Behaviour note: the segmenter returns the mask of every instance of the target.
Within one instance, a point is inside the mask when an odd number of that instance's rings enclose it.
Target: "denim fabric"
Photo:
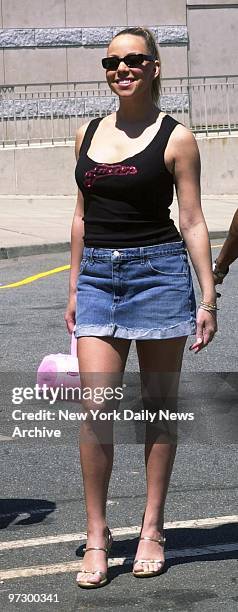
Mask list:
[[[163,339],[194,334],[196,329],[196,306],[191,273],[184,242],[180,241],[151,246],[113,249],[84,247],[77,285],[76,327],[74,336],[109,336],[128,339]]]

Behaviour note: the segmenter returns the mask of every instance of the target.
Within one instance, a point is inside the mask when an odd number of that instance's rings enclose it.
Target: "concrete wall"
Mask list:
[[[223,5],[223,6],[230,5],[236,5],[238,1],[234,0],[187,0],[187,5],[190,6],[195,6],[199,5],[200,6],[204,6],[208,7],[214,5],[218,5],[216,6]]]
[[[187,21],[189,36],[189,52],[188,54],[189,76],[202,76],[237,75],[238,71],[238,3],[218,2],[194,2],[189,1]]]
[[[55,47],[48,48],[42,44],[33,48],[9,48],[4,50],[1,63],[2,85],[17,84],[32,84],[54,82],[79,81],[85,82],[92,81],[105,81],[105,72],[101,65],[101,58],[106,55],[107,45],[114,33],[114,28],[83,28],[84,39],[81,45],[80,40],[66,47],[55,42]],[[158,41],[166,40],[160,43],[163,71],[167,78],[187,75],[187,31],[186,26],[174,26],[168,27],[162,26],[157,37]],[[14,29],[8,44],[16,44],[16,35]],[[59,29],[57,33],[58,41],[64,35]],[[76,39],[75,29],[70,35]],[[39,33],[34,29],[34,37]],[[99,42],[103,37],[104,45]],[[48,31],[43,34],[48,37]],[[96,35],[98,40],[96,45]]]
[[[89,9],[87,0],[5,0],[1,0],[0,9],[0,101],[0,114],[8,123],[2,122],[1,130],[14,133],[15,127],[12,121],[11,98],[17,99],[14,109],[17,119],[30,119],[38,112],[41,117],[41,109],[35,110],[36,102],[28,99],[24,106],[24,96],[20,100],[19,88],[7,93],[1,86],[25,84],[29,86],[34,83],[41,89],[43,83],[66,83],[74,81],[86,84],[90,81],[105,81],[105,72],[101,65],[101,57],[106,54],[107,45],[113,35],[126,25],[145,24],[152,28],[160,45],[163,79],[171,78],[238,74],[238,3],[229,1],[199,0],[132,0],[119,0],[113,4],[113,10],[108,10],[110,0],[91,0]],[[237,101],[231,100],[230,109],[232,123],[237,121],[238,109]],[[198,95],[191,100],[192,115],[196,114],[200,99]],[[218,123],[226,122],[221,102],[218,106]],[[185,99],[180,94],[176,96],[176,108],[184,108]],[[62,100],[54,99],[54,110],[60,114],[62,110]],[[38,103],[46,108],[47,100],[42,100]],[[88,112],[79,110],[79,117]],[[162,100],[162,106],[166,108],[167,102]],[[67,109],[63,109],[66,114],[73,114]],[[22,128],[17,120],[17,130]],[[173,109],[169,105],[170,113]]]
[[[226,137],[211,137],[198,139],[198,144],[200,152],[202,165],[202,180],[201,182],[203,194],[212,194],[216,195],[225,194],[238,194],[238,188],[237,160],[238,140],[238,136],[228,136]]]
[[[0,52],[0,84],[40,83],[47,82],[104,80],[105,74],[100,62],[106,51],[107,45],[114,33],[125,26],[142,24],[153,27],[159,26],[159,31],[156,36],[161,45],[161,54],[164,65],[164,71],[167,77],[187,75],[187,47],[186,0],[148,0],[117,0],[109,10],[109,0],[91,0],[89,9],[87,0],[20,0],[2,0],[1,11]]]
[[[89,5],[87,0],[20,0],[0,0],[0,85],[76,81],[105,80],[105,73],[99,64],[113,34],[124,26],[142,24],[152,27],[160,44],[163,77],[199,76],[238,73],[238,1],[224,0],[132,0],[118,0],[110,6],[109,0],[91,0]],[[0,193],[19,194],[69,194],[74,192],[73,166],[73,146],[0,150]],[[199,139],[203,164],[202,184],[204,193],[238,193],[238,179],[235,175],[235,165],[237,138]],[[13,123],[9,122],[9,129],[13,129]],[[237,121],[238,109],[234,107]]]
[[[74,81],[104,80],[105,74],[100,64],[101,57],[105,54],[107,44],[113,34],[124,26],[143,24],[155,28],[158,42],[160,42],[164,77],[187,76],[188,72],[193,76],[200,75],[234,74],[238,72],[238,46],[236,33],[238,24],[238,3],[226,0],[146,0],[117,0],[109,11],[109,0],[91,0],[89,8],[87,0],[18,0],[1,0],[0,9],[0,75],[0,85]]]
[[[57,146],[43,146],[27,148],[0,150],[0,194],[21,195],[69,195],[76,194],[77,189],[74,177],[75,163],[74,146],[72,144]],[[200,150],[202,163],[202,191],[203,195],[238,194],[238,179],[236,159],[237,158],[238,136],[229,137],[198,138],[198,145]]]

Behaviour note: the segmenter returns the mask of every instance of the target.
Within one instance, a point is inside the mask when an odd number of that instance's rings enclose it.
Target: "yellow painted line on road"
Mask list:
[[[0,285],[0,289],[13,288],[25,285],[33,282],[41,278],[42,278],[70,269],[70,264],[62,266],[53,269],[36,274],[32,276],[27,277],[19,281],[5,285]]]
[[[32,276],[27,277],[19,281],[12,283],[11,283],[4,285],[0,285],[0,289],[14,288],[32,283],[33,282],[40,279],[60,272],[65,271],[70,269],[70,265],[69,264],[67,265],[61,266],[47,271],[36,274]],[[211,248],[220,248],[224,245],[220,244],[218,245],[212,245]]]

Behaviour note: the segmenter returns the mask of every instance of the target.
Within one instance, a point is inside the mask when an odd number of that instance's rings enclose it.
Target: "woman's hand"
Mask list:
[[[196,340],[189,348],[189,350],[194,350],[194,353],[198,353],[201,350],[211,342],[217,330],[217,323],[216,312],[209,312],[199,307],[197,314]]]
[[[72,334],[75,324],[76,303],[76,294],[72,294],[74,295],[70,296],[68,302],[64,317],[68,331],[71,335]]]

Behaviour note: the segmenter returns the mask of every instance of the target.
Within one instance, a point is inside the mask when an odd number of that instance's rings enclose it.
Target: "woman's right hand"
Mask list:
[[[196,322],[196,340],[189,348],[190,351],[194,350],[195,355],[196,354],[211,342],[214,336],[217,331],[217,324],[216,311],[212,312],[209,312],[202,308],[198,308]]]
[[[64,317],[68,331],[71,335],[73,331],[75,324],[76,304],[76,294],[75,294],[71,296],[70,295],[68,302],[65,313]]]

